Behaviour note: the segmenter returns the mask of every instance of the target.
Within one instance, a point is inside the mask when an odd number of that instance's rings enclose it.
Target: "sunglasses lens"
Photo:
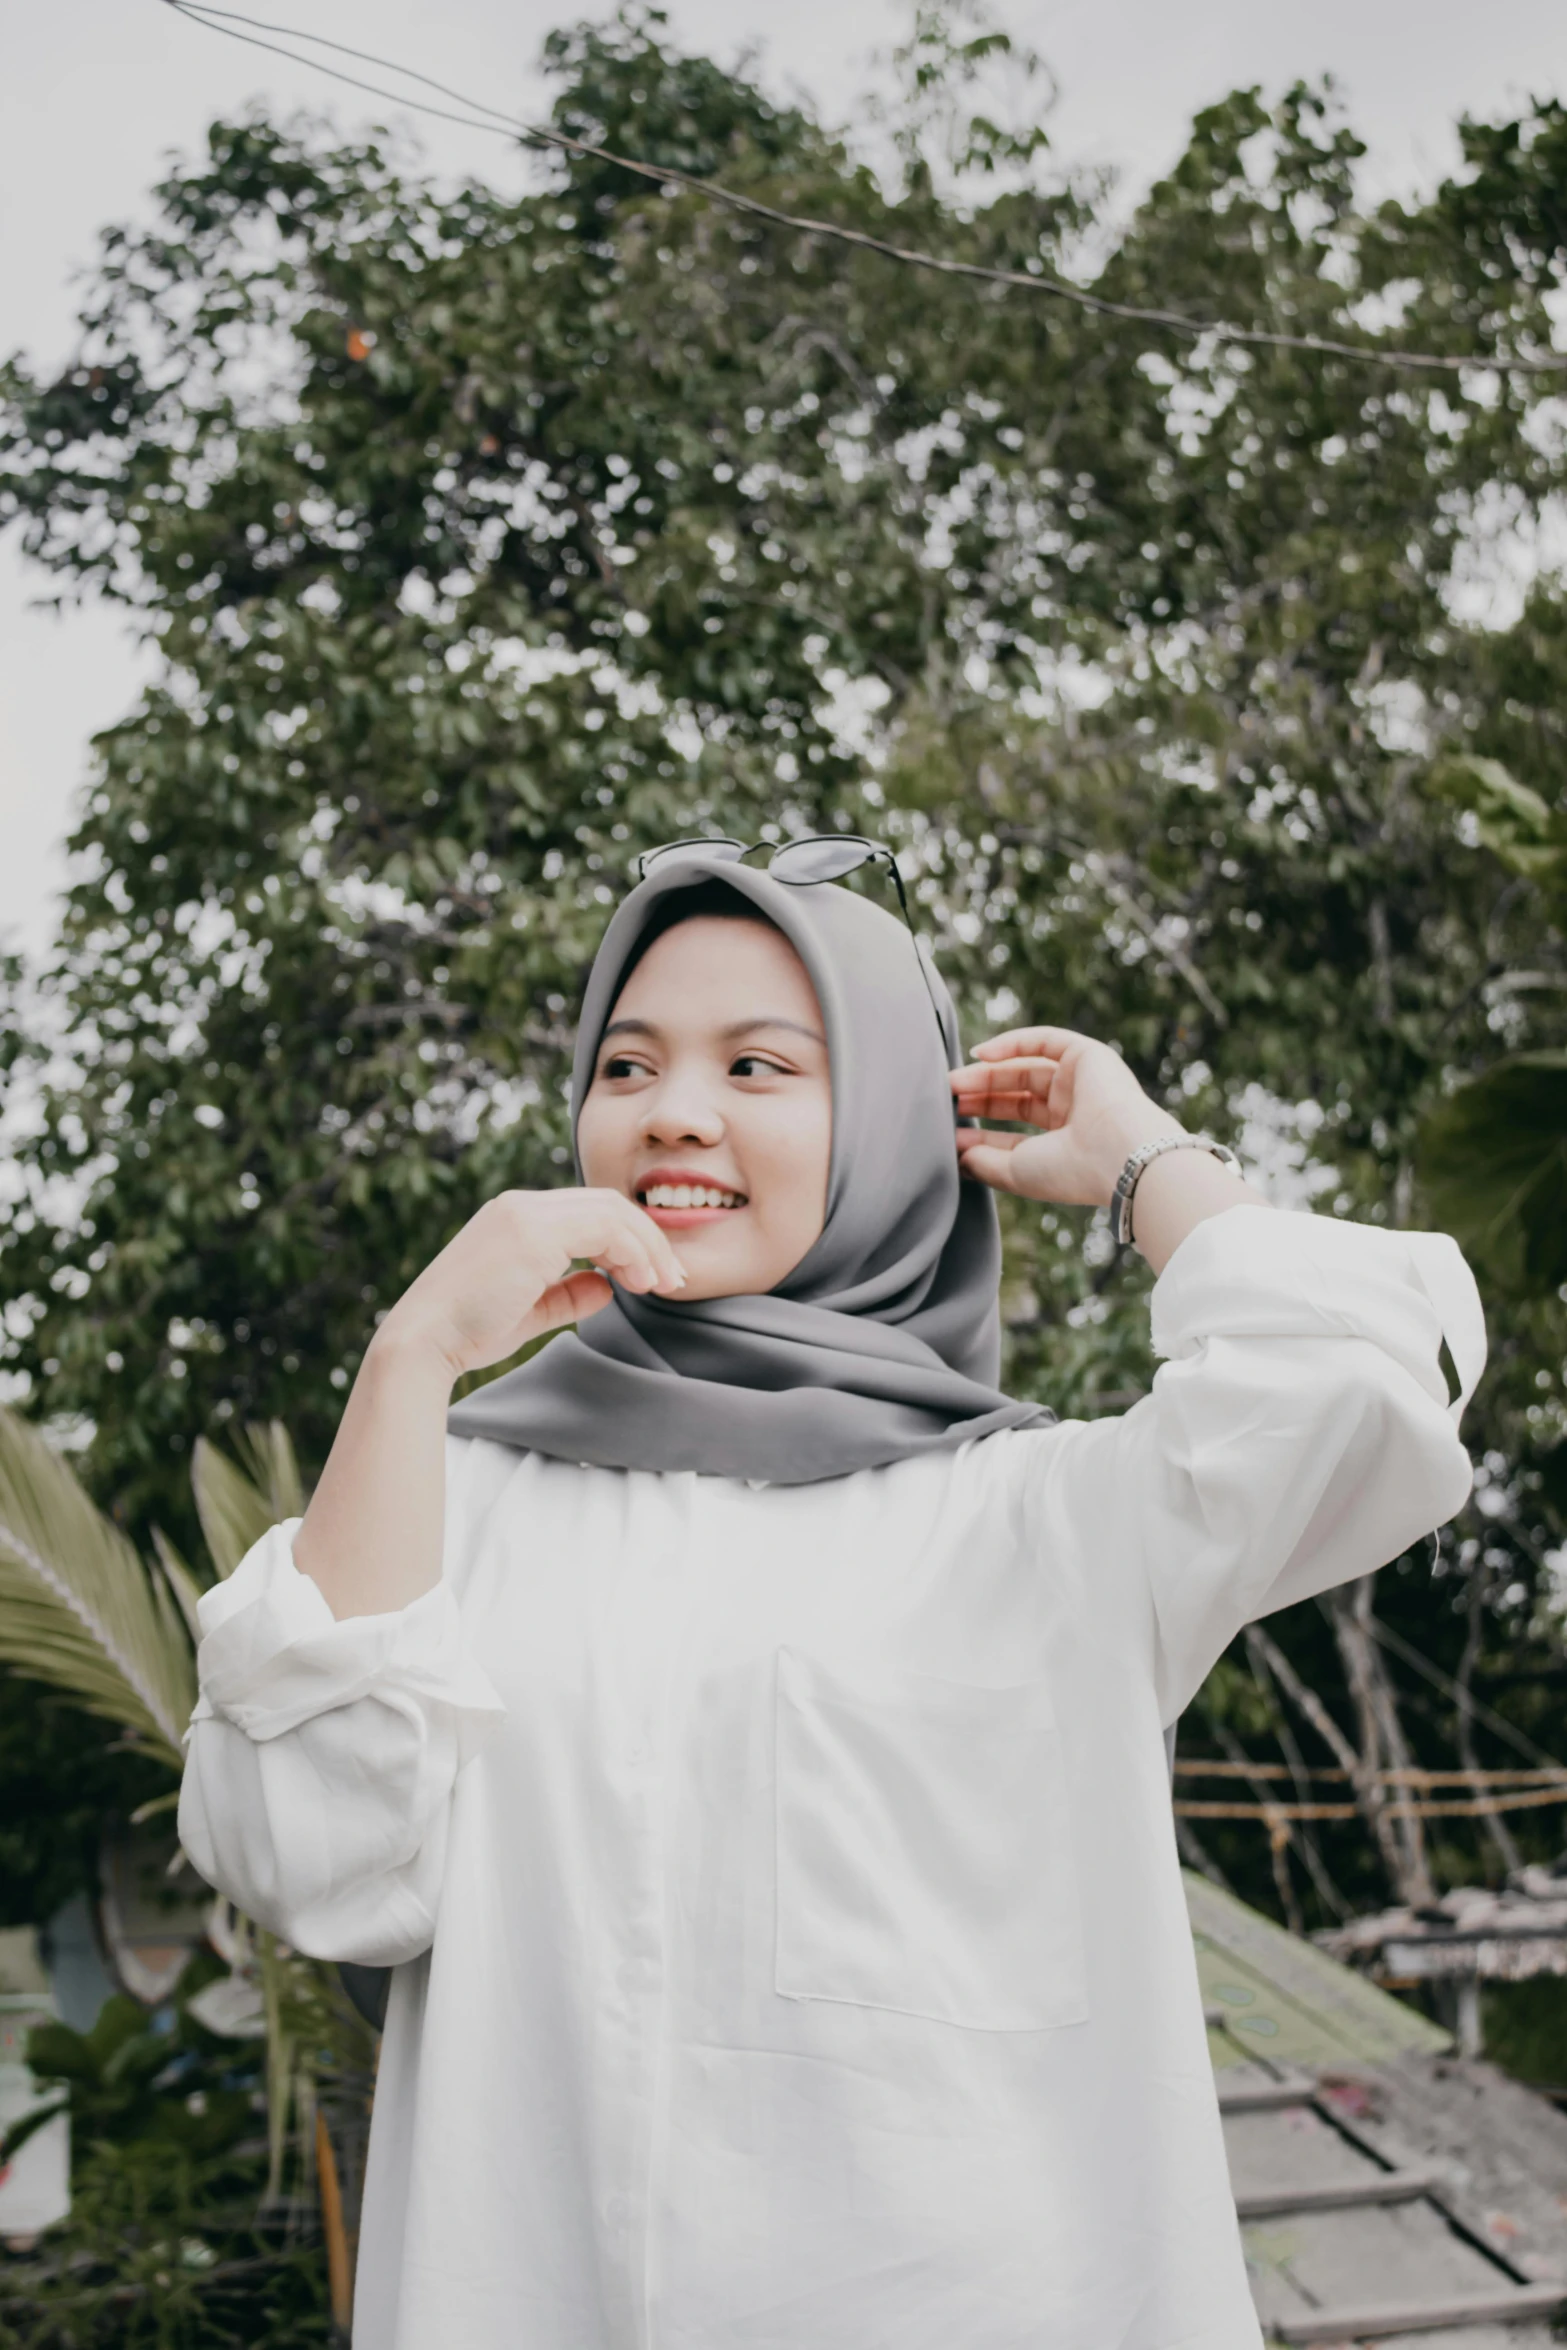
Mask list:
[[[683,840],[660,845],[644,853],[639,861],[639,869],[644,878],[655,865],[667,865],[701,858],[729,862],[737,861],[745,855],[745,844],[727,837]]]
[[[793,885],[838,880],[862,866],[874,852],[865,842],[853,839],[813,837],[785,844],[774,853],[769,869],[775,878]]]

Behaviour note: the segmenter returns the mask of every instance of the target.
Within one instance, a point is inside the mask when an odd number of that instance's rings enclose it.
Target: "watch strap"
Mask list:
[[[1239,1162],[1233,1150],[1206,1135],[1181,1133],[1161,1137],[1142,1146],[1128,1157],[1116,1182],[1110,1204],[1111,1232],[1116,1245],[1123,1247],[1131,1243],[1133,1200],[1138,1183],[1147,1166],[1166,1152],[1178,1149],[1196,1149],[1204,1151],[1232,1169],[1238,1169]]]

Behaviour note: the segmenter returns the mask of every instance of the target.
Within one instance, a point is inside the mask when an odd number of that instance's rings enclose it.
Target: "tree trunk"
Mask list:
[[[1482,1623],[1485,1569],[1478,1564],[1470,1578],[1467,1600],[1467,1636],[1454,1689],[1457,1715],[1457,1744],[1464,1768],[1474,1774],[1471,1785],[1486,1835],[1501,1858],[1504,1870],[1510,1873],[1522,1867],[1522,1855],[1503,1816],[1493,1807],[1482,1783],[1474,1736],[1472,1679],[1482,1643]]]
[[[1366,1813],[1397,1898],[1411,1907],[1429,1906],[1435,1897],[1421,1820],[1412,1812],[1413,1795],[1406,1781],[1397,1808],[1391,1807],[1379,1774],[1385,1769],[1408,1773],[1414,1766],[1392,1685],[1372,1630],[1373,1575],[1329,1593],[1327,1607],[1357,1716],[1359,1747],[1356,1793]]]
[[[1247,1627],[1246,1642],[1253,1673],[1269,1697],[1280,1745],[1292,1775],[1298,1802],[1304,1806],[1313,1799],[1310,1773],[1293,1732],[1279,1692],[1282,1680],[1278,1667],[1282,1666],[1301,1695],[1305,1688],[1271,1639],[1255,1624]],[[1351,1914],[1350,1908],[1327,1867],[1313,1830],[1303,1821],[1297,1827],[1296,1843],[1321,1900],[1330,1913],[1343,1921]]]

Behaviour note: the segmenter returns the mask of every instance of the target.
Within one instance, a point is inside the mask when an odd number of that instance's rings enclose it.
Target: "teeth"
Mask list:
[[[645,1188],[641,1194],[644,1204],[651,1208],[675,1209],[718,1208],[732,1209],[741,1205],[743,1196],[709,1185],[660,1183]]]

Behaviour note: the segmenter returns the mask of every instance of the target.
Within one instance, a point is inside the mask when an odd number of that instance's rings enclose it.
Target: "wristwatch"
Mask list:
[[[1126,1246],[1132,1241],[1132,1210],[1134,1194],[1144,1170],[1155,1158],[1172,1149],[1199,1149],[1212,1155],[1227,1166],[1238,1171],[1240,1163],[1232,1149],[1205,1135],[1180,1133],[1165,1136],[1142,1146],[1128,1157],[1114,1188],[1110,1204],[1111,1232],[1117,1246]]]

